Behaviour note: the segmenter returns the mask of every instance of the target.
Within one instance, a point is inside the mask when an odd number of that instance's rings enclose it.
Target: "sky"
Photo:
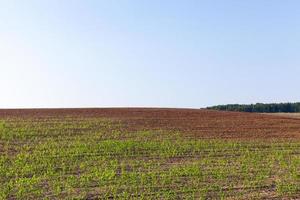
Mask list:
[[[183,0],[38,0],[0,0],[0,108],[83,107],[175,107],[198,108],[219,104],[269,102],[291,102],[300,101],[300,93],[298,89],[300,82],[300,1],[296,0]]]

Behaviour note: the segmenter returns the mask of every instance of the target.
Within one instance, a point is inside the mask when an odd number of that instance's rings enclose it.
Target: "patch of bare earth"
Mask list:
[[[237,139],[300,139],[300,115],[292,115],[281,114],[273,115],[249,113],[215,111],[203,109],[179,109],[157,108],[90,108],[88,109],[4,109],[0,110],[0,118],[33,118],[37,119],[66,117],[81,118],[87,117],[112,119],[121,122],[125,131],[154,130],[179,131],[187,137],[206,138]]]

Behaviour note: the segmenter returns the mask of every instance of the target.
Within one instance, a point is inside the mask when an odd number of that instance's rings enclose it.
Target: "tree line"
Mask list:
[[[300,102],[296,102],[298,103],[274,103],[266,104],[262,103],[250,104],[236,104],[220,105],[209,107],[206,108],[209,109],[224,111],[229,111],[248,112],[253,112],[272,113],[277,113],[281,112],[286,113],[293,113],[300,112]]]

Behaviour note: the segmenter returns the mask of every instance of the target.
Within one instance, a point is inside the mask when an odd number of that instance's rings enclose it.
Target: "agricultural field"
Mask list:
[[[268,115],[278,116],[290,118],[296,118],[300,119],[300,113],[268,113]]]
[[[247,113],[225,112],[205,110],[181,109],[144,109],[140,108],[120,109],[52,109],[0,110],[0,199],[300,199],[300,119],[278,116]]]

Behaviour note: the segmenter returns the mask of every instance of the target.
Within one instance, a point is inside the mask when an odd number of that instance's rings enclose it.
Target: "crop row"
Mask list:
[[[120,123],[109,120],[92,118],[82,119],[67,119],[49,118],[48,121],[40,120],[13,119],[0,122],[0,199],[59,199],[63,198],[102,199],[114,198],[121,199],[135,198],[142,199],[156,199],[233,198],[250,197],[248,198],[292,197],[300,195],[300,141],[237,141],[214,139],[207,139],[187,138],[177,131],[168,132],[161,130],[124,131]]]

